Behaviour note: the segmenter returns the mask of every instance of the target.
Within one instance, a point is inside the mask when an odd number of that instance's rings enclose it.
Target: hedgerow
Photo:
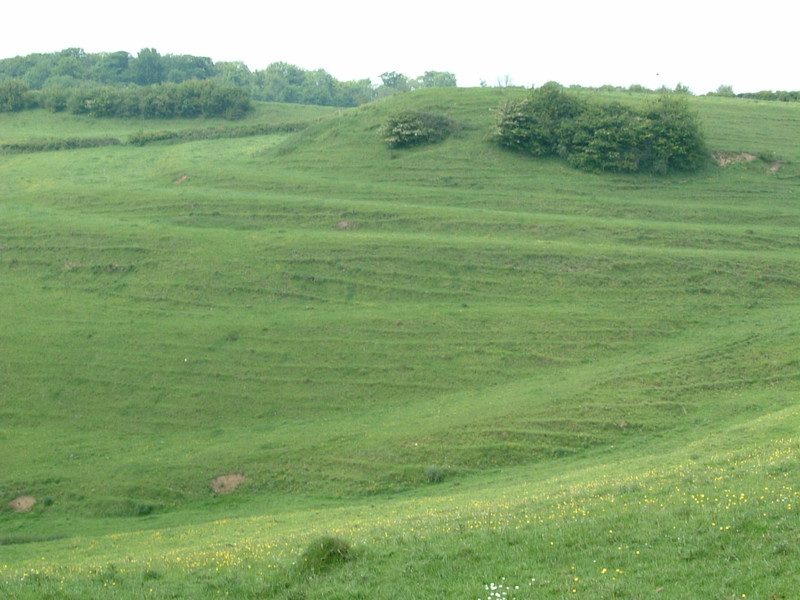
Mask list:
[[[176,131],[165,130],[157,131],[142,131],[131,134],[128,138],[128,143],[137,146],[142,146],[155,143],[175,143],[226,138],[235,138],[296,132],[308,127],[308,123],[304,122],[286,123],[274,125],[270,124],[261,124],[233,127],[193,128]]]
[[[156,119],[210,117],[221,117],[234,120],[242,117],[251,109],[251,100],[249,91],[239,87],[221,85],[209,80],[189,80],[179,83],[165,83],[154,85],[123,88],[109,85],[70,89],[55,87],[27,92],[28,104],[32,107],[40,107],[56,112],[64,111],[74,114],[83,114],[96,117],[107,117]],[[13,91],[18,91],[16,87],[6,85],[7,93],[0,89],[0,111],[18,108],[16,104],[11,105]],[[5,96],[11,99],[3,103]]]
[[[195,128],[176,131],[165,130],[136,132],[128,135],[127,144],[135,146],[143,146],[156,143],[179,143],[191,141],[246,137],[296,132],[308,127],[308,122],[297,122],[278,124],[263,124],[229,127]],[[72,138],[41,138],[9,142],[0,144],[0,153],[10,154],[89,148],[123,144],[119,139],[111,137],[76,137]]]
[[[61,138],[63,139],[50,138],[34,139],[0,144],[0,153],[25,153],[88,148],[122,144],[119,139],[111,137],[86,137],[84,138]]]

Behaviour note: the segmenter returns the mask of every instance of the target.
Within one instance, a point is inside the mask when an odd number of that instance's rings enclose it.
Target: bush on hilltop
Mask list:
[[[427,144],[440,141],[448,137],[454,131],[454,122],[446,116],[425,112],[408,111],[392,115],[381,128],[380,134],[384,142],[391,148],[402,148]]]
[[[588,102],[570,94],[557,83],[551,82],[531,92],[526,99],[504,103],[498,111],[495,135],[500,146],[538,156],[559,156],[575,167],[590,172],[646,172],[660,174],[676,171],[692,171],[701,167],[706,153],[698,118],[689,111],[687,100],[665,93],[639,110],[616,103]]]

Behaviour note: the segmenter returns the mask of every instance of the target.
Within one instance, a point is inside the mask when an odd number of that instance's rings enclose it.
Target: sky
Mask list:
[[[124,50],[135,56],[141,48],[154,48],[162,54],[188,54],[210,57],[214,62],[239,61],[258,71],[277,61],[287,62],[308,70],[323,69],[339,80],[371,79],[379,84],[381,73],[396,71],[413,78],[431,70],[455,73],[459,86],[496,85],[501,81],[529,87],[555,80],[564,85],[642,85],[651,89],[681,84],[700,95],[729,84],[737,92],[800,89],[800,71],[797,67],[795,4],[787,1],[752,3],[711,0],[675,0],[656,2],[623,0],[593,1],[578,0],[465,2],[408,0],[388,3],[357,0],[285,0],[281,3],[232,0],[210,3],[163,0],[137,0],[125,3],[92,0],[73,2],[42,0],[38,2],[14,2],[4,8],[0,29],[0,58],[52,52],[75,46],[91,53]]]

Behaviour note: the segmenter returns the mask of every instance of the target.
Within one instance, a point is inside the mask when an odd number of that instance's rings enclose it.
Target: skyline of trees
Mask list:
[[[123,87],[179,84],[189,80],[210,80],[224,87],[232,86],[245,89],[253,100],[350,107],[399,92],[428,87],[449,87],[457,85],[455,75],[449,72],[429,71],[415,78],[394,72],[387,72],[381,75],[381,84],[376,85],[368,78],[350,81],[339,81],[323,69],[307,70],[287,62],[273,62],[262,70],[251,71],[243,62],[214,62],[208,57],[188,55],[160,54],[155,48],[143,48],[135,56],[125,51],[86,53],[82,48],[70,48],[56,52],[35,54],[0,59],[0,82],[11,80],[19,81],[29,90],[41,90],[87,88],[106,86]]]
[[[273,62],[264,69],[254,71],[241,61],[214,62],[210,57],[179,54],[160,54],[155,48],[143,48],[135,55],[125,51],[87,53],[81,48],[74,47],[50,53],[39,53],[0,59],[0,84],[7,93],[6,102],[0,102],[0,110],[19,110],[30,105],[33,95],[24,96],[27,91],[39,94],[33,104],[45,99],[49,106],[63,111],[62,104],[80,88],[85,95],[92,88],[108,86],[119,88],[183,83],[191,80],[212,81],[222,87],[235,87],[245,91],[251,100],[259,101],[353,107],[390,95],[423,88],[457,86],[456,75],[445,71],[428,71],[414,78],[395,71],[385,71],[374,81],[369,78],[346,81],[338,80],[323,69],[308,70],[287,62]],[[800,91],[764,91],[753,93],[734,93],[731,86],[721,85],[717,91],[707,94],[772,101],[800,101]],[[651,90],[640,85],[632,85],[627,88],[607,85],[595,89],[575,85],[570,88],[648,93],[666,91],[691,94],[689,89],[679,84],[675,90]],[[497,87],[514,86],[509,77],[507,81],[498,80]]]

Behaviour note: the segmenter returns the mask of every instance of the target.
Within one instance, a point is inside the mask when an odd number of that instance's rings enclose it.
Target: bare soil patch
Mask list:
[[[232,473],[219,476],[215,478],[211,481],[211,486],[213,491],[218,494],[227,494],[232,492],[242,483],[247,479],[242,473]]]
[[[36,499],[30,495],[21,495],[14,499],[9,503],[15,512],[30,512],[32,508],[36,503]]]
[[[711,156],[718,165],[724,167],[745,162],[754,162],[758,157],[753,154],[745,152],[715,152]]]
[[[713,159],[720,167],[726,167],[742,163],[748,163],[753,162],[760,158],[767,164],[767,173],[776,173],[781,169],[782,165],[781,161],[777,160],[770,160],[765,157],[746,152],[716,152],[711,155]]]

